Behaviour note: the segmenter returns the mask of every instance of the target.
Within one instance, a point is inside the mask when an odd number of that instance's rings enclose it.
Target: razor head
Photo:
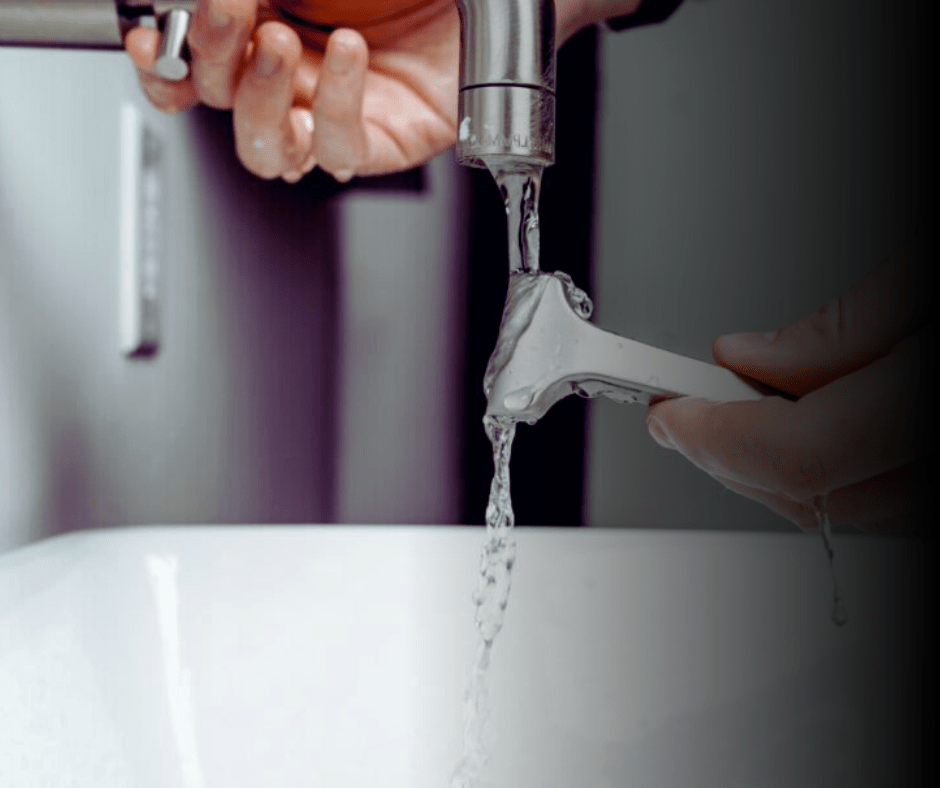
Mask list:
[[[564,275],[539,272],[512,275],[496,350],[491,357],[484,383],[488,403],[487,414],[535,423],[559,400],[573,393],[588,397],[603,395],[620,402],[648,404],[655,400],[690,395],[721,401],[755,400],[763,396],[753,385],[726,369],[643,344],[597,328],[586,319],[570,280]]]

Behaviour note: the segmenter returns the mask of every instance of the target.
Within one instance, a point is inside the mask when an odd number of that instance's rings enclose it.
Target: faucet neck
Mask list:
[[[456,0],[461,22],[460,90],[478,86],[514,84],[534,87],[555,92],[555,11],[554,0]]]

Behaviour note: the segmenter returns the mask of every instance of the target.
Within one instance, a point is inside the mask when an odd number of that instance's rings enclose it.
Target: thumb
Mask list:
[[[734,371],[788,393],[801,396],[865,366],[886,355],[896,344],[922,327],[929,318],[933,293],[927,266],[928,254],[926,232],[922,231],[898,253],[870,273],[843,295],[828,303],[812,315],[770,334],[733,334],[719,337],[713,345],[714,360]]]

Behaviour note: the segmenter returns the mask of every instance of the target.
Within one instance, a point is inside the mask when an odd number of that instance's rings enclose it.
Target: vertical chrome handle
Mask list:
[[[190,72],[187,47],[187,37],[191,16],[188,10],[180,8],[175,8],[168,11],[163,18],[161,44],[155,64],[155,70],[160,77],[173,81],[181,81],[187,78]]]
[[[196,0],[0,0],[0,45],[76,48],[120,49],[127,33],[137,25],[154,26],[157,19],[162,33],[162,40],[155,67],[157,74],[167,80],[180,81],[189,75],[187,40],[188,30]]]

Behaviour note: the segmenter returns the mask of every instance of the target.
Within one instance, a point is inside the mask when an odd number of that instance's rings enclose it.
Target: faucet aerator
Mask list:
[[[461,22],[460,89],[458,115],[459,132],[456,151],[457,160],[466,166],[486,168],[501,158],[514,168],[550,166],[555,161],[555,93],[556,77],[554,0],[456,0]]]

